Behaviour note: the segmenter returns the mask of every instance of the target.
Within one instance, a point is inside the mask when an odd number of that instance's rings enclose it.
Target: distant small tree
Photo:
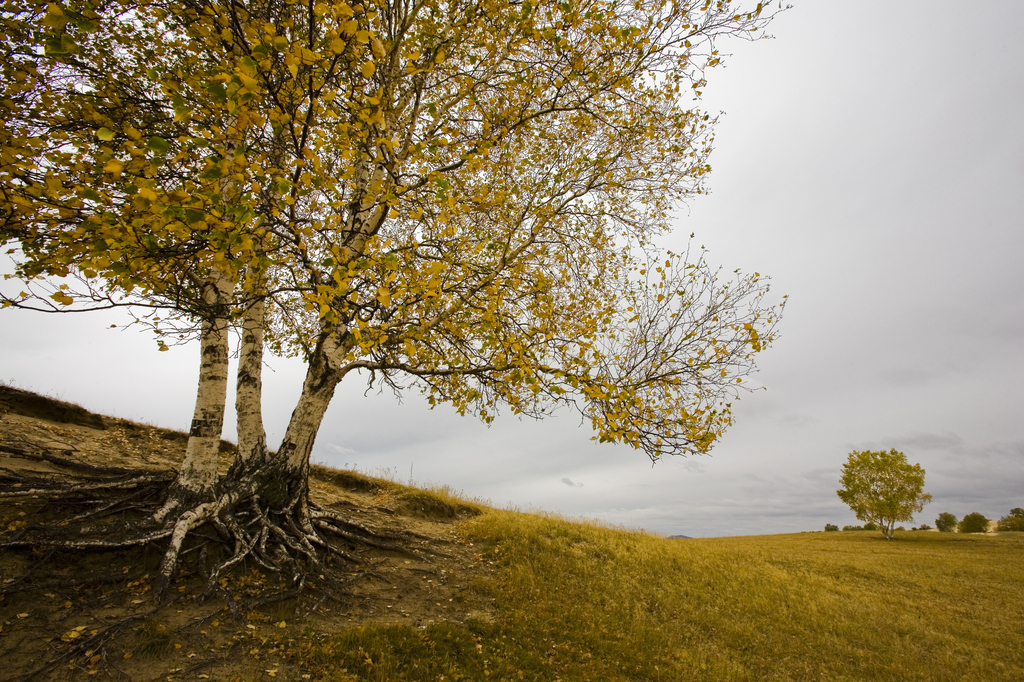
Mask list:
[[[917,530],[926,531],[931,529],[931,526],[927,524],[921,524]]]
[[[957,529],[961,533],[983,533],[988,531],[990,520],[978,512],[973,512],[965,516],[960,522]]]
[[[954,532],[956,529],[958,524],[958,520],[956,516],[948,512],[944,512],[939,514],[935,521],[936,527],[940,532]]]
[[[824,530],[827,532],[834,532],[839,530],[838,526],[834,524],[826,524]]]
[[[1011,510],[1010,514],[999,519],[996,529],[1002,532],[1011,531],[1020,531],[1024,532],[1024,508],[1015,508]]]
[[[931,495],[923,492],[925,471],[917,464],[910,465],[903,453],[891,448],[889,452],[855,451],[850,453],[840,481],[843,487],[837,491],[838,496],[854,511],[858,519],[876,525],[881,530],[885,539],[892,541],[895,523],[901,521],[913,521],[913,513],[920,512],[931,499]]]

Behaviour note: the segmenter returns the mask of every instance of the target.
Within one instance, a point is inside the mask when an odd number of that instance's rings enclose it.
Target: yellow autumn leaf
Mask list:
[[[117,159],[110,159],[103,167],[104,172],[110,173],[118,177],[122,172],[124,168],[124,163]]]
[[[375,66],[371,61],[366,61],[361,65],[360,70],[364,78],[370,78],[375,72]]]
[[[258,91],[260,86],[259,82],[255,79],[240,71],[236,73],[238,77],[241,80],[243,85],[248,89],[252,91]]]

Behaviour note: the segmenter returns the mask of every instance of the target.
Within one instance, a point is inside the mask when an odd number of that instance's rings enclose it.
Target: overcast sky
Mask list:
[[[772,275],[774,293],[790,295],[780,341],[760,358],[762,391],[743,396],[736,406],[736,423],[709,457],[664,460],[653,467],[638,451],[590,442],[591,431],[569,412],[543,422],[521,422],[506,414],[488,428],[445,407],[431,411],[415,393],[400,404],[391,394],[363,394],[364,386],[349,380],[339,388],[314,449],[315,460],[372,473],[387,470],[401,481],[450,486],[495,504],[587,516],[667,534],[710,536],[793,532],[856,522],[835,494],[842,464],[851,450],[898,448],[924,467],[933,502],[915,520],[932,524],[940,511],[1002,516],[1024,503],[1024,117],[1024,1],[799,0],[770,26],[774,41],[722,44],[727,66],[711,71],[702,106],[725,113],[717,131],[709,196],[697,198],[678,216],[678,236],[665,243],[680,248],[691,231],[715,264]],[[193,345],[159,354],[147,334],[106,329],[117,314],[49,316],[8,310],[0,313],[0,381],[82,404],[91,410],[187,430],[193,407],[199,350]],[[280,438],[301,386],[302,365],[274,358],[266,375],[265,410],[270,441]]]

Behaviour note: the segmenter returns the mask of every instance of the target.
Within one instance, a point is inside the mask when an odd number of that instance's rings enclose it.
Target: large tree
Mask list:
[[[5,305],[56,309],[120,305],[160,311],[176,331],[199,331],[204,362],[192,432],[196,442],[149,527],[126,534],[129,540],[170,538],[161,575],[170,577],[185,537],[201,524],[213,523],[236,541],[230,564],[247,555],[300,576],[307,562],[317,562],[324,532],[344,532],[346,521],[310,503],[308,493],[309,458],[320,423],[339,382],[356,371],[400,389],[415,384],[430,397],[490,421],[499,405],[530,416],[567,404],[588,416],[600,440],[627,443],[651,456],[707,452],[731,422],[729,403],[773,337],[780,310],[763,302],[768,286],[759,274],[723,277],[699,253],[671,254],[656,246],[679,202],[702,191],[714,120],[685,103],[720,59],[715,40],[725,36],[755,37],[768,19],[761,4],[741,10],[729,2],[494,0],[339,2],[192,0],[92,0],[63,4],[13,0],[5,6],[0,224],[4,242],[12,242],[23,292],[5,294]],[[260,368],[265,348],[303,356],[309,365],[302,392],[279,448],[268,450],[260,416]],[[224,413],[228,327],[243,329],[236,407],[240,452],[228,474],[218,477],[215,446]]]
[[[904,453],[892,449],[888,451],[852,451],[844,465],[840,482],[843,487],[836,491],[841,500],[850,506],[859,520],[877,524],[881,529],[885,540],[894,539],[894,525],[900,521],[912,522],[914,513],[920,512],[931,499],[931,495],[923,492],[925,470],[918,464],[910,464]]]

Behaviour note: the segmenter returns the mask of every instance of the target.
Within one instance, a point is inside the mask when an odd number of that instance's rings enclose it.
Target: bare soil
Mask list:
[[[355,473],[314,466],[310,483],[313,500],[373,530],[402,531],[408,539],[401,552],[359,547],[357,565],[346,568],[344,581],[312,579],[300,593],[252,565],[241,564],[210,592],[201,574],[206,552],[198,542],[169,590],[170,597],[154,600],[151,581],[164,551],[161,543],[114,551],[0,550],[0,680],[71,680],[88,679],[143,680],[196,680],[317,679],[314,666],[302,660],[295,643],[367,624],[398,623],[420,628],[439,621],[491,620],[492,608],[483,588],[493,569],[466,537],[466,530],[480,510],[469,503]],[[81,407],[0,385],[0,490],[14,485],[14,474],[30,472],[43,477],[61,476],[60,467],[13,454],[18,450],[43,448],[80,463],[155,471],[174,469],[183,458],[187,437],[184,433],[94,414]],[[13,533],[28,524],[59,521],[69,511],[49,503],[37,506],[0,506],[0,533]],[[233,454],[233,444],[222,442],[222,464],[225,471]]]

